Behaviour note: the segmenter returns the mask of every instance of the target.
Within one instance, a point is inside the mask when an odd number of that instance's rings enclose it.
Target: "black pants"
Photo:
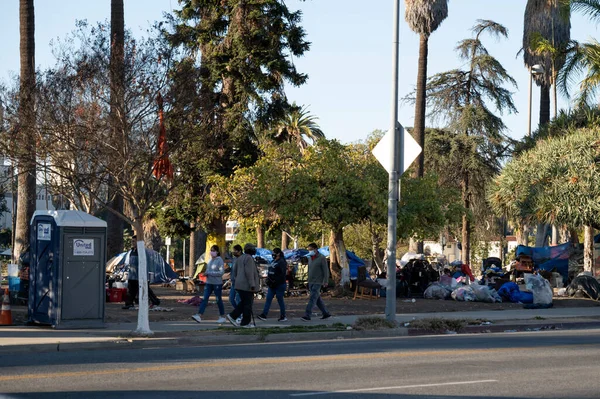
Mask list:
[[[133,280],[129,279],[128,282],[128,291],[125,303],[126,306],[133,306],[134,302],[139,303],[138,297],[139,291],[139,280]],[[160,306],[160,301],[154,293],[148,283],[148,297],[151,304],[155,306]]]
[[[237,319],[242,314],[242,320],[240,325],[244,326],[250,323],[252,314],[252,309],[254,297],[254,293],[249,291],[236,290],[239,295],[240,300],[234,310],[229,314],[233,319]]]

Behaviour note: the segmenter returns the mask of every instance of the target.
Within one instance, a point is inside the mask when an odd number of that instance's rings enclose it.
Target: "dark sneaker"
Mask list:
[[[238,327],[240,326],[239,323],[228,314],[226,316],[227,319],[233,326]]]
[[[262,313],[256,317],[259,318],[257,319],[264,321],[268,320],[267,319],[267,316],[263,313]]]
[[[136,307],[133,305],[126,305],[121,308],[125,310],[133,309]]]
[[[288,320],[286,316],[281,316],[278,320],[278,322],[284,322],[288,321]]]
[[[330,318],[332,316],[329,314],[324,314],[323,316],[322,314],[321,320],[325,320]]]
[[[301,320],[306,322],[311,321],[311,318],[306,316],[302,316],[301,319]]]

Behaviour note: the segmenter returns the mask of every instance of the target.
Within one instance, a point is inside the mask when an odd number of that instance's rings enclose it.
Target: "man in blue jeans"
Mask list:
[[[321,319],[325,320],[331,317],[330,313],[327,310],[321,298],[320,293],[322,286],[327,285],[329,280],[329,270],[326,258],[318,252],[318,248],[316,243],[310,243],[307,248],[309,252],[308,257],[308,276],[309,300],[305,311],[305,315],[300,319],[304,321],[310,321],[313,307],[316,305],[321,311],[322,315]]]

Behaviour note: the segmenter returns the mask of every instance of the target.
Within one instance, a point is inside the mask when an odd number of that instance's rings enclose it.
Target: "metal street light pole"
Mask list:
[[[402,144],[402,134],[401,129],[398,129],[398,87],[399,65],[399,32],[400,10],[400,0],[394,0],[393,38],[392,97],[392,108],[390,124],[390,131],[393,132],[390,149],[393,167],[389,175],[388,219],[387,262],[387,278],[388,286],[386,292],[386,305],[385,314],[388,321],[395,322],[396,318],[396,275],[397,209],[400,193],[399,179],[400,177],[399,169],[403,164],[401,160],[403,151]]]

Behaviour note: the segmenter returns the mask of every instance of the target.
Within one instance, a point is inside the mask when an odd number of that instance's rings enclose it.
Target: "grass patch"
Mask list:
[[[546,318],[539,316],[535,316],[534,319],[537,320],[545,320]]]
[[[251,329],[240,328],[220,327],[216,330],[232,332],[238,335],[257,335],[261,337],[265,337],[272,334],[298,333],[313,332],[345,331],[347,327],[344,323],[335,323],[331,325],[316,325],[298,326],[276,327],[258,327]]]
[[[370,317],[359,317],[353,325],[352,328],[356,330],[378,330],[394,328],[396,327],[396,324],[385,319],[386,318],[370,316]]]
[[[417,329],[428,330],[436,332],[441,332],[452,331],[459,332],[463,330],[469,323],[469,321],[464,319],[454,319],[432,318],[424,318],[426,319],[415,320],[410,323],[409,327]]]

